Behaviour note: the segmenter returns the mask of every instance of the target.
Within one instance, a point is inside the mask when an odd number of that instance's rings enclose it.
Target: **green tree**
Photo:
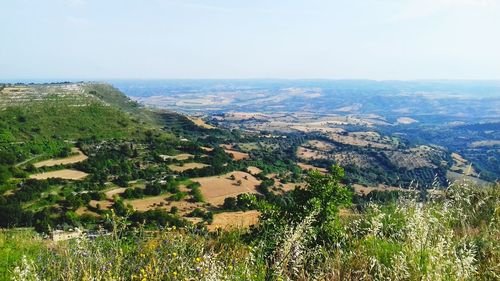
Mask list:
[[[266,205],[263,211],[261,227],[258,231],[264,241],[272,241],[272,237],[276,237],[276,233],[281,233],[290,226],[297,225],[312,214],[314,215],[313,220],[312,227],[318,242],[328,243],[336,240],[340,231],[338,215],[340,207],[351,205],[352,193],[348,187],[339,183],[344,176],[344,170],[338,166],[332,166],[330,174],[323,174],[316,170],[310,171],[306,179],[307,185],[305,188],[298,188],[287,194],[284,198],[271,205]],[[272,248],[276,246],[271,242],[269,246]]]
[[[338,223],[338,215],[340,207],[351,205],[352,193],[346,185],[341,185],[340,182],[344,176],[344,170],[338,166],[332,166],[330,174],[322,174],[316,170],[311,171],[308,175],[306,181],[308,185],[307,188],[299,190],[301,198],[297,201],[305,201],[306,210],[316,210],[318,213],[314,225],[317,231],[318,236],[328,240],[332,239],[339,232]]]

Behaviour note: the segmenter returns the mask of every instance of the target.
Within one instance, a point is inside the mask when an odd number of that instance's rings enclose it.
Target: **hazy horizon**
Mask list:
[[[232,79],[381,80],[500,80],[500,38],[498,30],[500,23],[500,0],[372,0],[338,1],[316,0],[269,1],[259,0],[248,2],[221,0],[156,0],[140,1],[52,0],[44,1],[22,0],[1,3],[0,34],[6,40],[0,47],[0,80],[125,80]]]

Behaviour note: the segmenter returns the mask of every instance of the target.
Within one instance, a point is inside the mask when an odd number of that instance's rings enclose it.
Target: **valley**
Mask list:
[[[271,87],[277,94],[258,94],[261,90],[233,90],[225,94],[210,90],[214,96],[204,96],[204,92],[189,93],[187,101],[180,101],[178,95],[152,98],[156,106],[148,106],[150,98],[130,98],[108,83],[77,83],[4,85],[0,89],[0,227],[7,229],[6,235],[14,235],[21,229],[34,230],[52,240],[84,234],[91,238],[104,237],[116,232],[116,221],[123,220],[127,237],[134,237],[137,231],[147,233],[175,233],[176,229],[197,235],[233,235],[246,232],[261,237],[281,225],[280,219],[289,216],[286,221],[303,217],[311,201],[300,201],[309,196],[326,193],[330,188],[339,193],[326,195],[324,204],[338,199],[340,209],[332,211],[345,225],[376,203],[389,205],[409,197],[447,194],[449,184],[471,182],[477,186],[474,192],[495,192],[494,185],[498,178],[498,120],[493,105],[499,101],[490,97],[480,106],[485,115],[455,115],[427,118],[412,111],[397,109],[403,115],[384,116],[390,108],[364,112],[362,103],[337,105],[329,113],[324,105],[308,101],[326,96],[320,89],[285,88]],[[238,95],[251,92],[256,97],[239,106],[250,110],[237,111]]]

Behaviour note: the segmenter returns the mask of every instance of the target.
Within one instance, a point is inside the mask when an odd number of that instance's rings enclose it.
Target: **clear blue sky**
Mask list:
[[[65,78],[69,79],[160,78],[318,78],[334,79],[355,78],[380,79],[500,79],[500,1],[492,0],[212,0],[1,0],[0,5],[0,79]]]

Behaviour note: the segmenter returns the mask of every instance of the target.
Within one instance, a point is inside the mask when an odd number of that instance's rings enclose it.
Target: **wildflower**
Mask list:
[[[177,276],[177,272],[175,271],[172,273],[175,278]]]
[[[173,252],[172,255],[173,257],[177,257],[177,253],[175,252]]]
[[[194,260],[198,263],[199,263],[203,260],[199,257],[198,257]]]

